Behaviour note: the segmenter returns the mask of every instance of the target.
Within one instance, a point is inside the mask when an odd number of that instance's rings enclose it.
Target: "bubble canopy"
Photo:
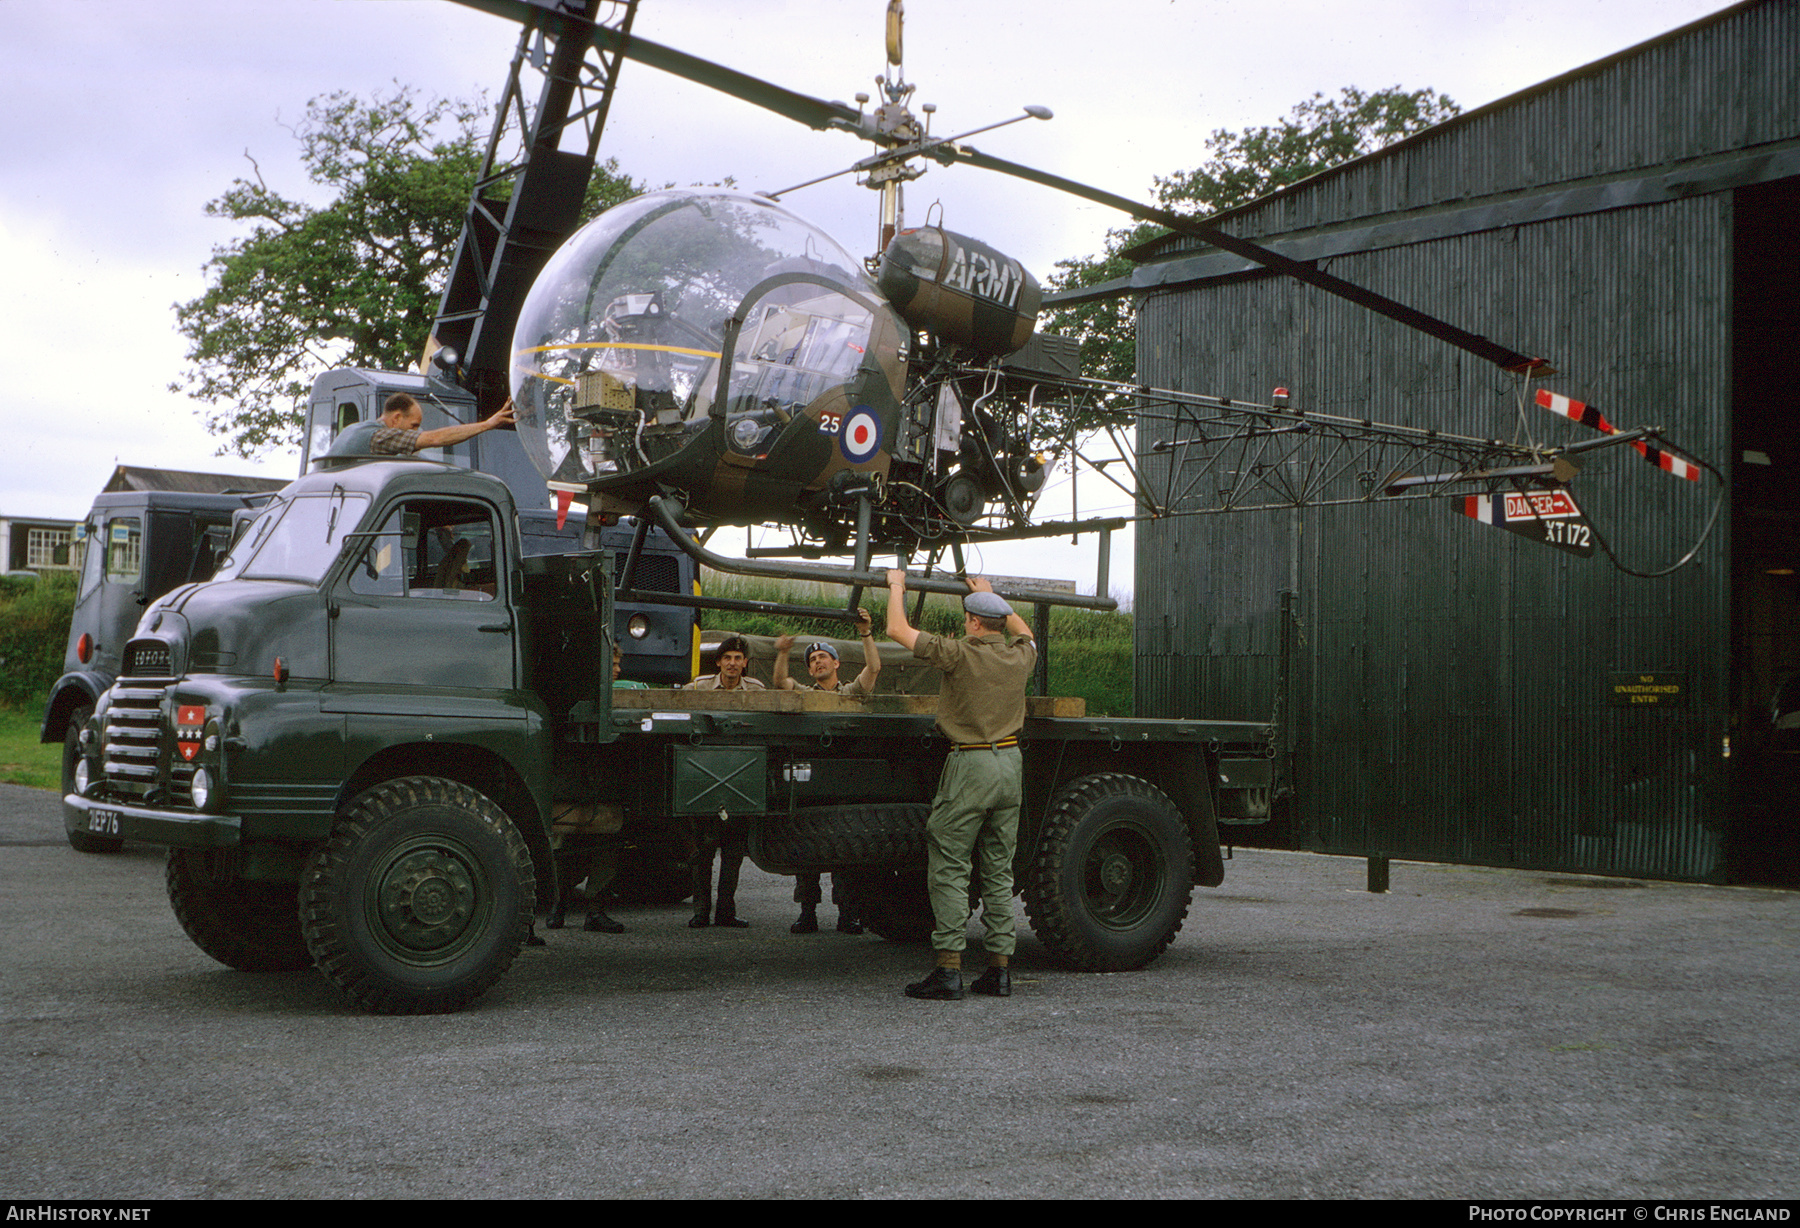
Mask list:
[[[521,441],[541,473],[554,482],[591,483],[649,467],[673,455],[721,416],[731,450],[760,461],[781,428],[827,392],[853,378],[871,351],[871,335],[894,335],[880,325],[891,313],[859,263],[823,231],[766,199],[730,192],[663,191],[634,198],[603,213],[571,238],[548,262],[525,301],[514,336],[511,378]],[[742,321],[725,375],[726,413],[715,412],[729,322]]]

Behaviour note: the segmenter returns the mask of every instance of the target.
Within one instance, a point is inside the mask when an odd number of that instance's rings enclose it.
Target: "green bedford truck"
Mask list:
[[[170,901],[187,934],[208,954],[243,971],[318,968],[352,1003],[379,1013],[447,1012],[471,1004],[502,976],[559,887],[553,859],[609,843],[623,848],[621,886],[664,891],[694,825],[748,816],[751,858],[767,872],[832,871],[876,934],[903,940],[928,932],[922,824],[948,744],[934,731],[932,696],[882,695],[863,704],[824,694],[612,690],[610,554],[524,556],[509,488],[493,476],[407,458],[326,467],[294,482],[262,509],[208,583],[181,586],[151,605],[124,650],[120,673],[81,732],[66,820],[71,835],[166,844]],[[1241,722],[1086,718],[1079,701],[1034,697],[1025,729],[1026,791],[1016,870],[1034,932],[1060,962],[1087,971],[1142,967],[1163,951],[1183,925],[1194,883],[1215,887],[1224,878],[1217,824],[1220,759],[1253,760],[1270,744],[1266,726]]]

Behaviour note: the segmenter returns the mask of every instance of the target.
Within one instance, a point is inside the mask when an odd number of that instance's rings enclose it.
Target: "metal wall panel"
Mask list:
[[[1144,714],[1266,718],[1274,701],[1281,589],[1298,592],[1300,635],[1293,708],[1300,825],[1326,849],[1681,878],[1714,876],[1723,791],[1718,753],[1727,713],[1728,541],[1718,532],[1695,565],[1665,580],[1641,580],[1474,523],[1443,502],[1183,518],[1139,525],[1138,580],[1138,693]],[[1657,423],[1702,456],[1723,457],[1729,438],[1730,196],[1724,193],[1670,204],[1575,217],[1337,259],[1332,272],[1553,360],[1563,372],[1550,386],[1606,408],[1617,423]],[[1511,379],[1438,343],[1294,283],[1257,277],[1148,296],[1140,313],[1140,376],[1146,383],[1260,399],[1280,383],[1305,407],[1478,434],[1575,439],[1584,431],[1531,406],[1518,410]],[[1628,563],[1643,567],[1670,562],[1699,531],[1702,507],[1690,487],[1617,449],[1573,484],[1578,499]],[[1688,707],[1671,712],[1610,707],[1610,674],[1626,669],[1681,673],[1689,684]]]
[[[1347,165],[1239,213],[1232,229],[1251,238],[1496,196],[1528,186],[1541,187],[1619,175],[1705,156],[1724,150],[1748,149],[1800,137],[1800,2],[1768,0],[1725,12],[1689,28],[1482,108],[1375,157]]]
[[[1282,715],[1293,741],[1299,830],[1322,848],[1686,879],[1720,874],[1731,630],[1729,525],[1724,523],[1689,569],[1648,581],[1474,524],[1445,503],[1194,517],[1139,525],[1137,595],[1139,704],[1145,714],[1266,718],[1277,702],[1280,591],[1299,595],[1293,689]],[[1723,461],[1730,449],[1732,200],[1729,190],[1615,208],[1594,192],[1594,211],[1496,227],[1497,211],[1444,212],[1566,185],[1594,185],[1750,153],[1792,150],[1800,136],[1800,0],[1770,0],[1737,8],[1500,102],[1231,215],[1231,228],[1258,237],[1438,213],[1448,236],[1328,259],[1329,271],[1556,363],[1550,387],[1603,408],[1618,425],[1656,424],[1696,454]],[[1298,284],[1256,276],[1223,278],[1146,296],[1139,315],[1140,378],[1149,384],[1258,399],[1281,384],[1306,408],[1484,435],[1582,439],[1582,430],[1523,404],[1511,379],[1485,364]],[[1617,449],[1574,482],[1575,495],[1628,564],[1647,570],[1673,561],[1697,535],[1705,507],[1692,490]],[[1612,707],[1608,685],[1619,670],[1681,674],[1688,703],[1672,711]]]

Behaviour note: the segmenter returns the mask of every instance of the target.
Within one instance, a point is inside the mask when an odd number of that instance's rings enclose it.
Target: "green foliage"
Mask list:
[[[1050,673],[1052,695],[1086,699],[1089,715],[1128,716],[1133,712],[1133,619],[1127,612],[1104,613],[1057,607],[1051,610]],[[702,590],[710,596],[796,605],[841,606],[848,601],[848,590],[839,586],[753,578],[708,571],[702,575]],[[827,619],[795,619],[720,611],[703,611],[706,626],[748,635],[849,638],[849,624]],[[931,594],[917,626],[940,635],[961,635],[964,624],[959,600]],[[861,604],[871,612],[878,640],[884,640],[887,592],[866,589]],[[1020,611],[1030,621],[1031,612]]]
[[[0,783],[60,791],[62,740],[47,744],[41,743],[38,709],[16,710],[0,706]]]
[[[1460,113],[1458,105],[1448,97],[1428,89],[1408,93],[1396,86],[1369,94],[1348,86],[1334,100],[1319,94],[1297,104],[1288,116],[1273,126],[1245,129],[1241,134],[1217,129],[1206,144],[1214,156],[1197,169],[1155,179],[1157,199],[1166,206],[1192,205],[1196,213],[1209,214],[1240,205],[1349,160],[1372,153]]]
[[[1346,86],[1335,99],[1318,94],[1297,104],[1287,117],[1272,126],[1214,131],[1205,144],[1212,156],[1198,168],[1155,179],[1155,200],[1161,207],[1201,217],[1233,208],[1356,157],[1366,155],[1460,113],[1458,105],[1448,97],[1428,89],[1408,92],[1396,86],[1370,93]],[[1135,303],[1129,294],[1049,311],[1047,327],[1080,340],[1083,370],[1088,374],[1128,383],[1136,381]],[[1146,223],[1109,231],[1102,255],[1059,261],[1048,283],[1053,290],[1081,289],[1129,275],[1134,266],[1123,252],[1169,232],[1164,228]]]
[[[479,169],[487,131],[486,103],[419,98],[405,86],[388,95],[363,99],[341,91],[311,100],[294,131],[310,181],[331,194],[330,203],[317,207],[270,189],[257,168],[253,180],[239,179],[205,208],[208,215],[251,226],[249,235],[216,248],[206,267],[210,287],[200,298],[175,306],[178,330],[189,340],[188,369],[169,387],[210,405],[202,414],[208,430],[226,437],[220,449],[246,457],[299,442],[306,393],[318,372],[341,365],[403,370],[422,354]],[[643,190],[609,162],[596,168],[584,204],[584,218]]]
[[[0,702],[29,711],[43,704],[62,669],[75,595],[75,577],[70,573],[51,573],[40,579],[8,577],[0,581]]]
[[[1131,618],[1129,614],[1060,610],[1053,612],[1051,623],[1050,691],[1054,695],[1085,699],[1089,716],[1133,716],[1133,646]],[[1100,633],[1084,637],[1079,630],[1084,623]]]

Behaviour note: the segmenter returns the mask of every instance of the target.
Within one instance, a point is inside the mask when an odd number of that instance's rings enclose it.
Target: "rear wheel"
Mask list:
[[[236,858],[218,851],[171,849],[166,869],[166,887],[175,915],[189,937],[202,951],[234,969],[249,972],[297,971],[311,967],[313,960],[300,931],[296,884],[253,882],[238,877]]]
[[[351,1001],[377,1014],[440,1013],[462,1009],[484,994],[512,964],[527,934],[535,903],[534,865],[522,837],[507,816],[485,796],[466,786],[439,778],[416,777],[387,782],[357,797],[340,815],[329,840],[309,858],[300,884],[301,925],[308,946],[325,977]]]
[[[1023,886],[1026,908],[1035,933],[1061,962],[1084,971],[1114,971],[1140,968],[1155,959],[1174,939],[1186,916],[1193,885],[1193,846],[1180,813],[1164,793],[1139,778],[1114,773],[1082,777],[1062,789],[1047,820]]]
[[[61,783],[63,796],[76,792],[75,769],[80,757],[79,735],[92,715],[91,706],[82,706],[70,714],[63,741]],[[70,821],[79,822],[82,813],[64,803],[65,829],[69,845],[77,851],[88,853],[113,853],[121,850],[124,842],[122,838],[100,836],[88,832],[70,829]]]

